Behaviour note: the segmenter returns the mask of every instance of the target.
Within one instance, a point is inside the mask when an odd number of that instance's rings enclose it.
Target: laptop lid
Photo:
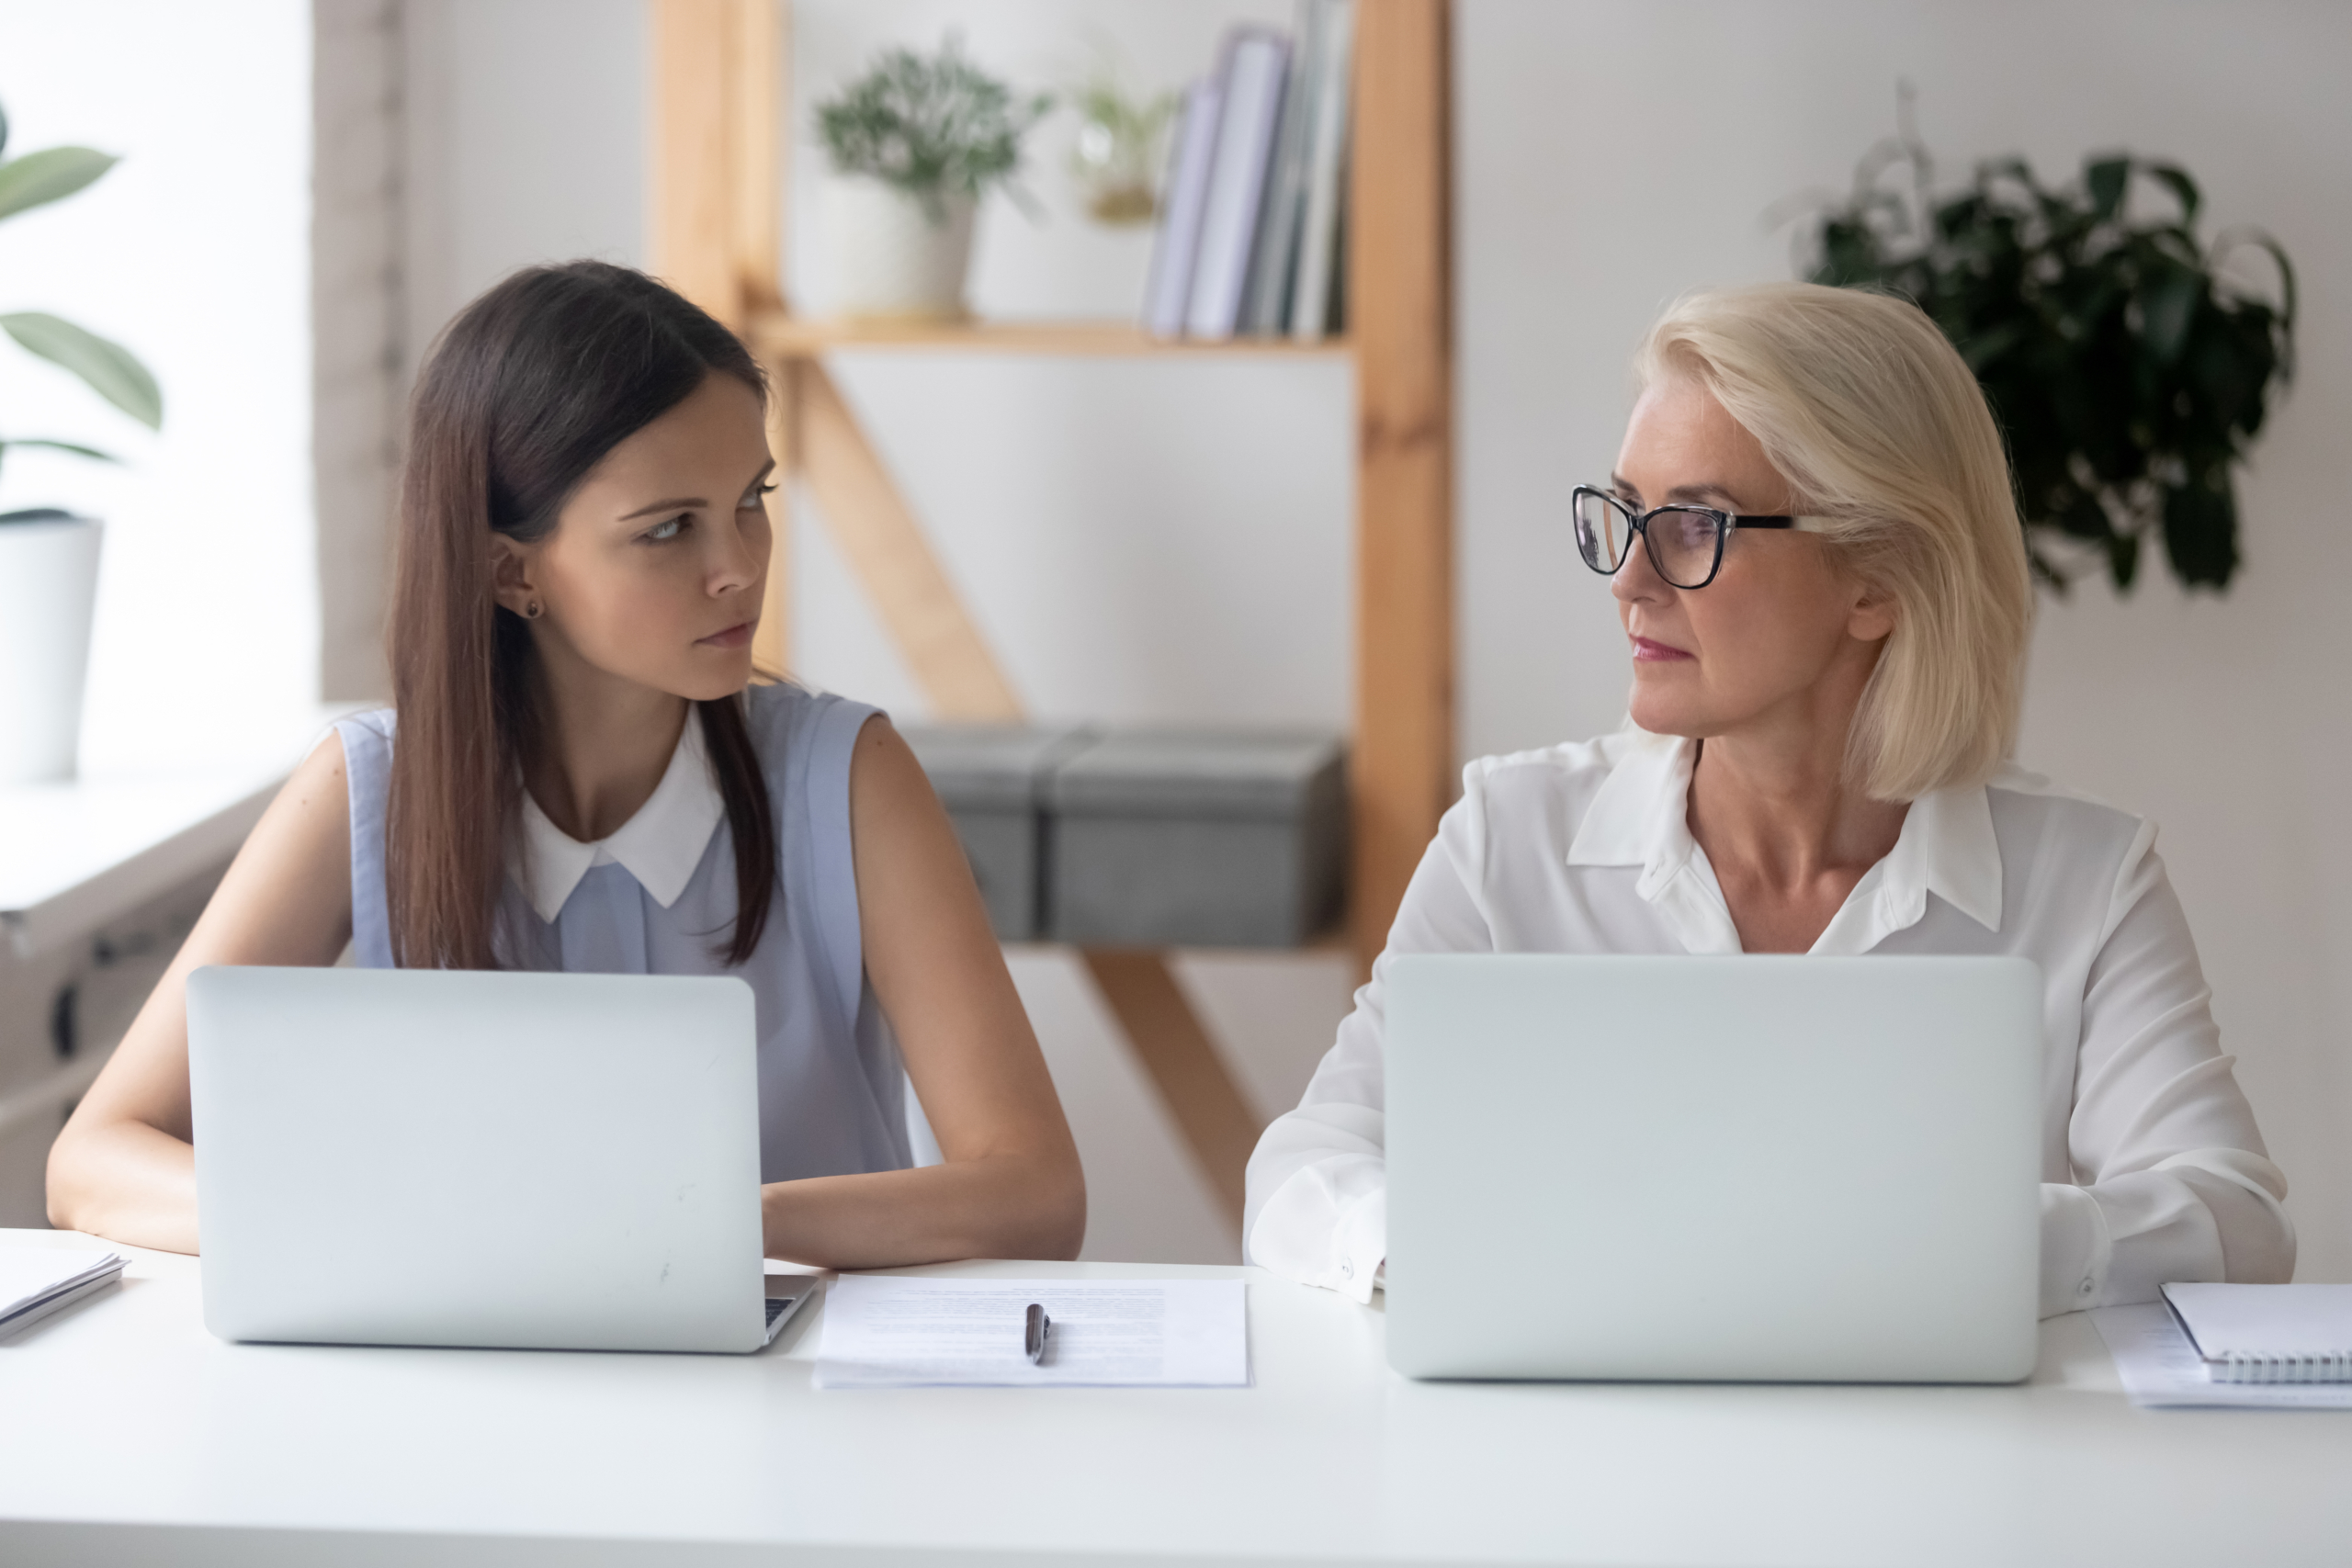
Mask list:
[[[2007,1382],[2029,1375],[2036,1359],[2039,1253],[2040,974],[2017,958],[1709,956],[1401,955],[1389,966],[1386,1043],[1387,1347],[1393,1367],[1419,1377]]]
[[[765,1343],[753,994],[736,978],[206,966],[189,976],[187,1017],[206,1325],[229,1339],[549,1348],[745,1351]]]

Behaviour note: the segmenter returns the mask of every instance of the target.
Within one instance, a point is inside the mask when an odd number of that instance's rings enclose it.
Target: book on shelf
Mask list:
[[[1300,0],[1295,39],[1253,25],[1230,29],[1220,45],[1216,70],[1190,86],[1171,154],[1146,301],[1145,326],[1156,336],[1221,340],[1240,334],[1317,341],[1336,326],[1341,248],[1353,0]]]
[[[1238,28],[1228,34],[1224,51],[1222,107],[1186,311],[1185,329],[1188,336],[1213,340],[1231,337],[1237,330],[1285,87],[1290,47],[1284,35],[1260,28]]]
[[[1193,83],[1187,90],[1164,188],[1161,221],[1157,235],[1147,299],[1146,327],[1155,336],[1174,337],[1182,332],[1220,114],[1222,79],[1213,74]]]
[[[1306,0],[1323,12],[1317,38],[1318,56],[1315,69],[1315,121],[1309,136],[1300,232],[1286,327],[1295,341],[1317,342],[1337,326],[1343,284],[1344,231],[1353,12],[1352,0]]]
[[[1315,0],[1301,0],[1299,35],[1291,52],[1279,123],[1257,225],[1238,330],[1253,335],[1280,334],[1284,327],[1306,191],[1309,133],[1313,112],[1313,73],[1317,46],[1317,31],[1324,7]]]

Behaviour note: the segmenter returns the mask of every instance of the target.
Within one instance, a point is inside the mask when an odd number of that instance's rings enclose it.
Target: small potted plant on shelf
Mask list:
[[[0,785],[65,780],[74,772],[99,557],[101,524],[54,506],[0,512]],[[162,399],[153,377],[127,350],[56,316],[37,310],[0,314],[0,328],[21,347],[74,374],[100,396],[152,429],[161,428]],[[63,198],[94,183],[118,161],[88,148],[62,145],[0,161],[0,220]],[[86,445],[47,437],[0,436],[0,459],[16,448],[47,448],[104,462],[114,459]],[[0,112],[0,154],[6,152],[7,121]]]
[[[1017,198],[1022,138],[1052,106],[1048,96],[1023,96],[971,63],[952,34],[931,57],[902,47],[883,53],[865,74],[818,108],[817,126],[835,176],[826,188],[824,217],[831,266],[832,307],[840,315],[936,321],[962,317],[975,209],[990,187],[1002,187]]]
[[[1070,159],[1071,171],[1081,190],[1088,217],[1112,228],[1150,224],[1159,211],[1157,184],[1162,167],[1164,137],[1182,96],[1170,92],[1147,96],[1132,94],[1105,68],[1070,97],[1080,119]]]
[[[2240,563],[2233,473],[2263,425],[2269,394],[2291,377],[2296,279],[2278,242],[2251,230],[2226,233],[2209,250],[2195,233],[2201,193],[2183,169],[2120,153],[2087,158],[2078,186],[2045,187],[2021,157],[1984,162],[1964,190],[1931,197],[1932,162],[1909,123],[1907,94],[1902,131],[1872,150],[1859,168],[1852,195],[1820,213],[1812,233],[1814,281],[1886,288],[1917,300],[1954,343],[1983,385],[2008,444],[2035,573],[2054,590],[2103,567],[2119,592],[2132,588],[2149,536],[2160,540],[2175,576],[2187,586],[2225,589]],[[2224,258],[2241,245],[2267,251],[2279,276],[2277,304],[2245,292],[2222,276]],[[2138,181],[2163,188],[2172,214],[2142,220],[2130,201]],[[1911,191],[1887,189],[1884,173],[1908,165]]]

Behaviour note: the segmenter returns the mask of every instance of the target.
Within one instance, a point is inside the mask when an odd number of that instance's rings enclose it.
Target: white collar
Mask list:
[[[521,794],[521,833],[509,840],[508,869],[542,919],[552,924],[582,877],[594,864],[619,863],[664,908],[673,904],[691,879],[726,809],[710,771],[699,713],[691,712],[665,772],[651,795],[626,823],[605,840],[582,843],[557,828],[526,789]]]
[[[1917,923],[1931,892],[1989,931],[1999,931],[2003,894],[2001,858],[1984,787],[1934,792],[1912,802],[1894,848],[1866,873],[1815,947],[1815,953],[1865,952],[1886,935]],[[1643,867],[1635,890],[1645,901],[1675,901],[1676,884],[1706,863],[1687,826],[1688,793],[1697,746],[1686,739],[1635,732],[1595,795],[1567,852],[1569,865]],[[1713,888],[1712,903],[1720,908],[1720,891]]]

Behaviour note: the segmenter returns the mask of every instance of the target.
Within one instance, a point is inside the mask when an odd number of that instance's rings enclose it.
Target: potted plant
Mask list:
[[[1080,119],[1069,163],[1091,219],[1108,227],[1132,227],[1151,223],[1159,213],[1158,180],[1164,162],[1162,149],[1165,133],[1182,98],[1174,92],[1142,97],[1130,93],[1105,68],[1071,96]]]
[[[1889,288],[1917,300],[1954,343],[1983,385],[2008,443],[2035,573],[2055,590],[2102,565],[2120,592],[2134,583],[2144,542],[2154,534],[2179,582],[2222,590],[2241,562],[2233,472],[2262,427],[2270,393],[2291,377],[2296,280],[2285,251],[2268,235],[2242,230],[2206,246],[2195,232],[2201,194],[2182,168],[2116,152],[2086,158],[2079,184],[2057,189],[2041,185],[2022,157],[1985,162],[1964,190],[1930,197],[1931,161],[1905,116],[1905,129],[1864,157],[1849,197],[1821,212],[1812,234],[1815,282]],[[2277,304],[2225,282],[2221,268],[2230,251],[2247,244],[2267,252],[2279,275]],[[2131,198],[2139,185],[2162,187],[2172,212],[2141,220]],[[1906,164],[1914,176],[1909,193],[1886,188],[1883,175]]]
[[[0,512],[0,785],[63,780],[74,774],[99,557],[100,524],[52,506]],[[161,398],[155,381],[139,361],[119,345],[44,311],[0,313],[0,329],[23,348],[72,372],[100,395],[152,429],[161,427]],[[118,160],[85,147],[49,148],[0,162],[0,220],[70,197],[104,175]],[[0,460],[13,448],[45,448],[110,462],[107,453],[53,437],[0,437]],[[0,155],[6,152],[8,122],[0,111]]]
[[[832,309],[844,315],[916,320],[961,318],[975,208],[989,188],[1001,186],[1015,196],[1023,135],[1052,107],[1048,96],[1023,97],[971,63],[952,34],[933,57],[901,48],[882,53],[866,73],[818,109],[817,125],[835,177],[826,186],[824,216],[832,271]]]

